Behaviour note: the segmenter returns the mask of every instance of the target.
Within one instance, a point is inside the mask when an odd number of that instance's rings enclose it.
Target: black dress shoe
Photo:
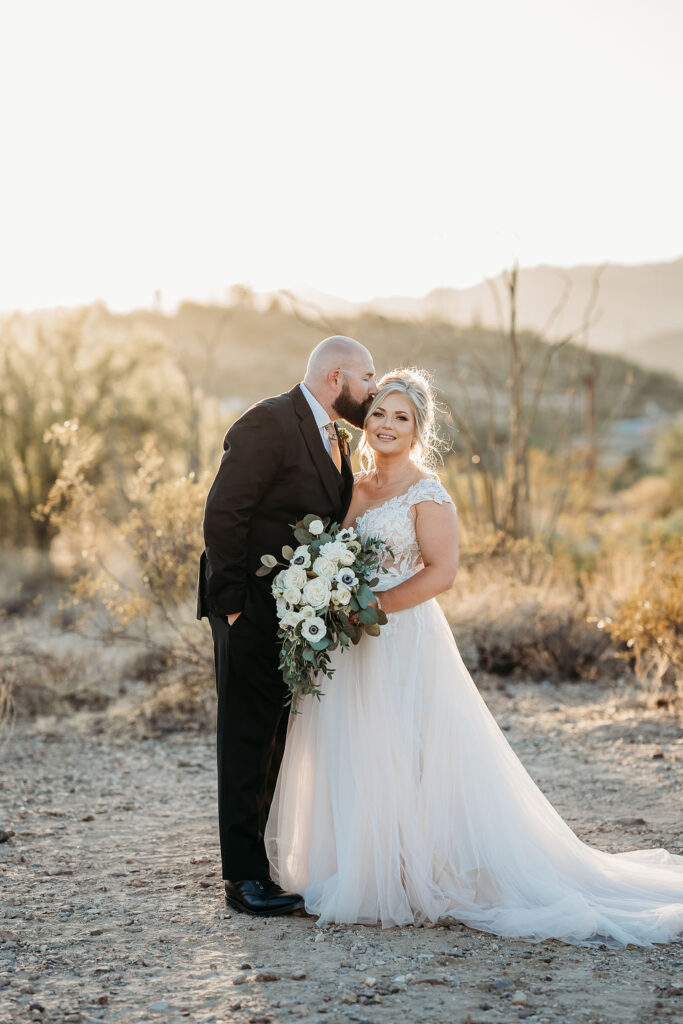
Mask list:
[[[300,895],[284,891],[269,878],[224,882],[226,903],[238,911],[257,916],[270,916],[288,914],[304,907],[304,901]]]

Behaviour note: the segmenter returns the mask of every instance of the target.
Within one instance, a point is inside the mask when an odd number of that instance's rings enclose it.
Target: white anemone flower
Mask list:
[[[302,625],[302,636],[310,642],[314,643],[323,639],[326,635],[326,626],[324,620],[318,616],[311,618],[307,618]]]
[[[290,562],[290,567],[298,567],[304,569],[308,569],[311,565],[311,556],[308,548],[306,545],[302,545],[296,548]]]

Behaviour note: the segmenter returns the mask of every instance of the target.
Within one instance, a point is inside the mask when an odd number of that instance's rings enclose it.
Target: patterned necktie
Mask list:
[[[330,443],[331,452],[331,456],[337,470],[341,473],[341,466],[342,464],[338,438],[334,424],[330,421],[324,428],[328,439]]]

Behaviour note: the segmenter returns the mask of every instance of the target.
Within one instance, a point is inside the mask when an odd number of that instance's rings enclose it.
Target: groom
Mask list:
[[[204,520],[205,551],[201,556],[198,595],[198,618],[208,615],[213,637],[218,704],[217,739],[219,831],[226,902],[238,910],[261,916],[289,913],[304,906],[300,896],[283,890],[270,879],[263,834],[283,753],[289,710],[283,704],[289,694],[280,673],[276,610],[269,578],[256,576],[262,554],[276,553],[292,540],[291,525],[309,512],[341,522],[350,504],[353,482],[348,448],[333,423],[338,417],[362,428],[366,411],[377,390],[373,360],[362,344],[342,335],[324,339],[311,353],[304,381],[284,394],[254,404],[230,428],[224,440],[225,453],[207,499]]]

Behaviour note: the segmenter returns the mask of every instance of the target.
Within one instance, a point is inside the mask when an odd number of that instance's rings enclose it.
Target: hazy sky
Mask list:
[[[230,283],[245,281],[260,289],[305,284],[355,300],[382,294],[421,294],[436,286],[473,284],[518,257],[522,265],[659,261],[683,253],[683,115],[682,0],[413,0],[250,0],[217,2],[158,0],[0,0],[0,309],[79,303],[101,298],[117,309],[151,302],[156,288],[170,307],[182,296],[223,298]]]

